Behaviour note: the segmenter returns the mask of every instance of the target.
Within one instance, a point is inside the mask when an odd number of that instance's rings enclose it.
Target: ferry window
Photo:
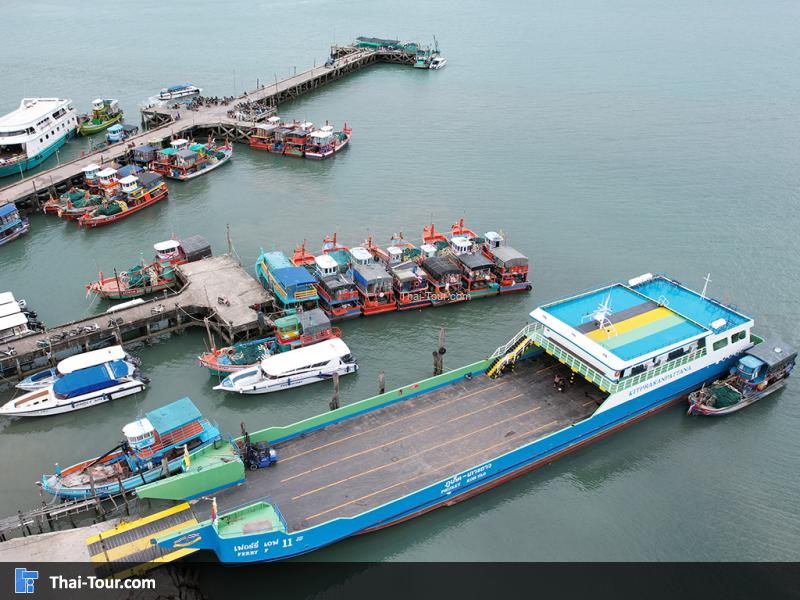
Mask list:
[[[715,351],[720,349],[724,347],[728,344],[728,340],[727,338],[723,338],[713,343],[713,350]]]
[[[668,360],[672,360],[678,358],[684,354],[685,352],[686,351],[682,348],[676,350],[669,353],[667,358]]]
[[[742,330],[733,334],[731,337],[731,342],[734,343],[745,338],[746,336],[746,331]]]
[[[630,373],[632,374],[630,375],[636,375],[645,371],[647,366],[643,365],[639,365],[632,368]]]

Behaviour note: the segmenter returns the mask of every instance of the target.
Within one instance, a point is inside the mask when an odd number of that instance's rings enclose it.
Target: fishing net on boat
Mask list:
[[[441,240],[436,240],[433,245],[436,247],[437,251],[439,251],[444,250],[444,249],[449,247],[449,243],[447,241]]]
[[[210,157],[213,157],[220,160],[224,158],[225,157],[225,153],[218,151],[213,150],[209,150],[205,153]]]
[[[403,260],[410,260],[415,258],[421,255],[421,250],[417,248],[408,248],[403,251]]]
[[[102,197],[97,195],[88,196],[82,195],[81,197],[73,201],[72,204],[74,208],[82,208],[90,206],[98,205],[102,202]]]
[[[70,201],[75,203],[84,197],[84,191],[70,191],[60,195],[60,200],[65,201]]]
[[[725,408],[737,404],[741,399],[741,394],[727,385],[713,388],[712,394],[713,398],[713,406],[716,408]]]
[[[118,202],[111,202],[106,206],[102,206],[98,208],[94,213],[99,216],[101,215],[108,216],[112,215],[117,214],[123,211],[124,203]]]
[[[228,356],[229,361],[233,364],[238,365],[247,365],[257,363],[270,354],[269,350],[265,344],[240,344],[232,347]]]

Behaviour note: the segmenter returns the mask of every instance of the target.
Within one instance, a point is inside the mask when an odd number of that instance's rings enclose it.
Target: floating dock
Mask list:
[[[0,188],[0,206],[13,201],[20,209],[37,210],[43,201],[66,191],[73,185],[82,181],[82,168],[93,163],[102,165],[112,162],[127,164],[133,147],[145,144],[154,139],[163,141],[186,134],[212,135],[246,143],[256,123],[274,114],[279,104],[294,99],[377,62],[413,65],[416,56],[412,52],[388,48],[363,48],[356,45],[332,46],[331,55],[336,59],[333,65],[314,67],[270,84],[263,84],[259,88],[237,97],[229,104],[204,106],[196,110],[150,107],[141,111],[142,122],[146,131],[123,142],[114,144]],[[241,120],[228,116],[228,111],[238,103],[243,101],[264,107],[257,120]]]
[[[49,329],[47,331],[0,343],[0,377],[12,382],[23,378],[31,373],[56,364],[60,360],[74,354],[116,344],[124,345],[136,342],[146,342],[157,336],[181,331],[190,326],[207,325],[228,343],[261,331],[258,310],[271,311],[273,299],[231,256],[223,255],[181,265],[177,269],[177,276],[182,285],[179,291],[136,305],[88,317]]]

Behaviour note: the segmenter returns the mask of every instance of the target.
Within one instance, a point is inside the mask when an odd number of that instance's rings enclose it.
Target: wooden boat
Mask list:
[[[105,202],[91,213],[82,216],[77,220],[79,227],[93,228],[110,224],[129,216],[167,198],[168,194],[167,186],[160,175],[148,172],[143,172],[138,175],[130,175],[118,181],[121,188],[121,194]]]
[[[484,234],[482,252],[494,265],[494,271],[498,279],[500,293],[507,293],[532,290],[532,284],[528,281],[529,261],[527,257],[515,249],[507,245],[503,236],[496,232],[491,231]]]
[[[383,262],[393,279],[393,288],[398,310],[408,310],[430,306],[429,287],[426,272],[420,268],[417,260],[421,251],[411,243],[405,240],[402,233],[392,235],[389,244],[384,248],[374,245],[371,236],[365,241],[365,246],[378,260]]]
[[[346,250],[340,249],[324,253],[314,258],[313,273],[317,280],[316,286],[319,294],[320,307],[333,322],[357,317],[362,314],[362,307],[359,292],[350,269],[349,254]]]
[[[12,201],[8,203],[0,206],[0,246],[17,239],[29,231],[29,223],[27,218],[20,217],[19,212],[16,206]]]
[[[797,353],[776,339],[763,341],[747,350],[744,355],[740,357],[736,366],[731,368],[729,376],[693,392],[688,396],[689,406],[688,413],[697,415],[720,416],[739,411],[783,387],[795,365]]]
[[[350,142],[352,135],[352,129],[345,123],[342,131],[334,132],[332,126],[326,123],[320,130],[313,131],[309,134],[309,138],[305,148],[305,157],[307,158],[320,160],[333,155],[346,147]]]
[[[227,141],[220,146],[210,138],[206,144],[191,143],[187,140],[181,139],[172,141],[169,148],[158,151],[155,159],[150,165],[151,170],[170,178],[186,181],[208,173],[226,163],[233,156],[233,146]]]
[[[91,114],[84,116],[78,127],[78,133],[82,135],[92,135],[100,132],[120,121],[124,116],[118,104],[118,100],[112,99],[95,99],[92,104],[92,110]]]
[[[55,474],[42,476],[42,489],[57,497],[75,499],[88,498],[95,494],[102,498],[158,480],[166,475],[163,465],[166,460],[169,474],[175,473],[190,465],[185,461],[188,453],[220,440],[221,436],[217,427],[204,418],[189,398],[185,398],[149,412],[142,418],[127,424],[122,430],[124,441],[116,447],[100,456],[76,464],[62,470],[56,462]]]
[[[392,277],[383,265],[377,261],[371,253],[364,247],[356,247],[351,249],[353,277],[361,297],[362,311],[364,315],[374,314],[396,310],[397,306],[394,296],[393,282]]]
[[[469,237],[462,235],[455,235],[450,241],[452,252],[452,257],[461,269],[461,275],[463,283],[463,289],[470,299],[495,295],[499,293],[499,285],[496,280],[497,278],[494,272],[494,263],[481,252],[482,240],[473,235]],[[463,226],[459,231],[464,231]]]
[[[189,261],[177,240],[168,240],[154,245],[155,259],[147,265],[143,261],[127,270],[118,273],[115,269],[114,276],[106,277],[100,272],[98,280],[86,285],[87,291],[105,299],[117,300],[130,299],[157,292],[174,287],[177,283],[175,267]]]
[[[138,134],[139,128],[134,125],[117,123],[108,127],[106,138],[107,142],[110,144],[122,142]]]

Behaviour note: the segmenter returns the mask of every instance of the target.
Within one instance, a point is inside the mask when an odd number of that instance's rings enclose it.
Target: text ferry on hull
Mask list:
[[[153,540],[165,549],[210,549],[225,563],[279,560],[304,554],[350,536],[396,524],[440,506],[452,504],[489,489],[614,432],[680,400],[693,391],[727,373],[741,357],[763,341],[752,333],[752,318],[666,277],[648,274],[546,304],[530,313],[532,322],[485,360],[283,427],[273,427],[250,434],[251,443],[269,442],[280,457],[291,457],[247,476],[246,486],[237,485],[245,472],[244,466],[231,475],[227,491],[199,470],[139,489],[139,497],[181,499],[204,494],[204,487],[217,488],[213,514],[209,503],[196,505],[195,512],[206,510],[213,518]]]

